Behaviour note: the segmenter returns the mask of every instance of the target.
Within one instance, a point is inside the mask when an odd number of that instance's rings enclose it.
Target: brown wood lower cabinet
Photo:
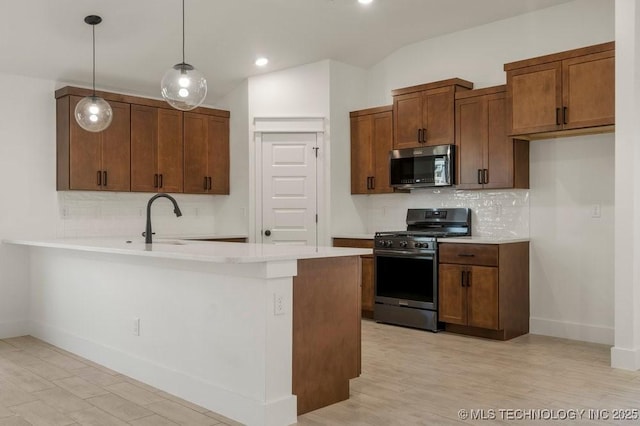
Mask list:
[[[362,317],[373,319],[374,302],[374,263],[373,254],[369,255],[360,256],[362,272],[361,291],[361,301]],[[373,239],[341,238],[334,238],[333,243],[334,247],[368,248],[373,249]]]
[[[528,333],[529,329],[529,242],[517,242],[502,244],[472,244],[440,243],[439,248],[439,320],[446,323],[446,330],[461,333],[504,340]]]
[[[297,397],[297,411],[299,415],[349,398],[349,380],[360,375],[361,365],[360,278],[360,260],[358,256],[332,258],[304,259],[298,261],[298,272],[293,281],[293,294],[292,391]]]

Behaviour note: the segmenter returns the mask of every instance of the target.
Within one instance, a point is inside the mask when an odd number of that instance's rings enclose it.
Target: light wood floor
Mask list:
[[[361,377],[351,381],[351,399],[298,417],[298,425],[398,425],[497,424],[538,425],[548,422],[522,419],[525,415],[560,418],[571,413],[582,417],[573,422],[558,420],[550,422],[557,424],[640,424],[640,420],[613,420],[614,410],[625,409],[640,410],[640,373],[609,368],[609,347],[530,334],[504,343],[446,333],[434,333],[380,324],[364,320],[362,326],[363,367]],[[31,337],[0,340],[0,425],[136,425],[141,426],[238,424],[233,421]],[[492,420],[462,422],[458,415],[460,409],[474,410]],[[588,420],[590,415],[608,416],[609,420]]]
[[[613,421],[613,410],[625,408],[640,410],[640,373],[610,368],[610,346],[593,344],[536,335],[528,335],[502,342],[445,333],[434,333],[381,324],[364,320],[362,326],[362,375],[351,381],[351,396],[349,400],[298,417],[298,425],[443,425],[463,423],[458,416],[459,409],[484,409],[486,417],[491,417],[490,409],[494,409],[495,421],[466,421],[476,424],[583,424],[592,425],[607,424],[640,425],[640,420]],[[565,414],[557,410],[586,410],[581,421],[532,421],[522,419],[529,409],[546,409],[555,411],[540,411],[540,416],[553,416],[559,419]],[[607,409],[610,419],[606,421],[588,420],[589,410]],[[593,411],[592,418],[599,413],[603,418],[608,413]],[[640,412],[630,412],[633,417],[640,418]]]

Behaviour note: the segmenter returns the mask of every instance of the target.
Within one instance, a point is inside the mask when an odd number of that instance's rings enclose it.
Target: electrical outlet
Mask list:
[[[140,334],[140,318],[135,317],[134,319],[133,317],[133,333],[135,336],[139,336]]]
[[[591,211],[593,213],[591,214],[592,218],[600,218],[601,216],[601,205],[599,204],[594,204],[593,203]]]
[[[274,315],[284,315],[285,313],[285,306],[284,295],[281,293],[276,292],[274,295]]]

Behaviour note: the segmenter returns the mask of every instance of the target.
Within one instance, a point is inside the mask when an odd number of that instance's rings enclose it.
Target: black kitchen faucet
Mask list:
[[[150,198],[147,205],[146,225],[146,229],[143,234],[145,237],[145,244],[152,244],[152,238],[151,215],[151,206],[154,201],[159,198],[163,197],[169,199],[173,203],[174,207],[174,212],[178,218],[183,215],[182,214],[176,200],[171,196],[165,193],[159,193]]]

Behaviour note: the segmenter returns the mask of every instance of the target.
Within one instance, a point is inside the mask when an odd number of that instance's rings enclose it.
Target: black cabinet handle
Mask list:
[[[461,287],[465,287],[465,271],[463,271],[465,270],[461,271]]]
[[[375,189],[375,176],[372,176],[371,179],[371,189]]]
[[[482,184],[483,183],[482,176],[482,169],[477,169],[477,182],[478,184]]]
[[[207,189],[210,190],[212,189],[212,179],[209,175],[209,177],[207,177]]]
[[[207,190],[207,178],[205,175],[204,180],[203,189],[206,190]]]
[[[563,107],[563,122],[565,125],[568,124],[568,116],[567,111],[568,113],[568,109],[565,105],[565,107]]]
[[[488,169],[484,169],[483,172],[483,184],[487,184],[489,183],[488,174]]]
[[[471,270],[469,270],[468,272],[467,270],[467,274],[466,285],[467,287],[471,287]]]
[[[556,108],[556,125],[560,125],[561,124],[560,119],[560,108]]]
[[[107,171],[103,171],[103,186],[107,187]]]
[[[159,187],[162,188],[163,188],[163,174],[159,174]]]
[[[417,132],[417,140],[420,144],[422,141],[422,129],[418,129]]]
[[[154,188],[158,188],[158,174],[154,174]]]
[[[423,128],[422,131],[422,142],[425,143],[427,142],[427,136],[426,138],[427,133],[427,129],[425,128]]]
[[[102,185],[101,180],[101,175],[102,175],[101,171],[97,171],[97,186],[101,186]]]

